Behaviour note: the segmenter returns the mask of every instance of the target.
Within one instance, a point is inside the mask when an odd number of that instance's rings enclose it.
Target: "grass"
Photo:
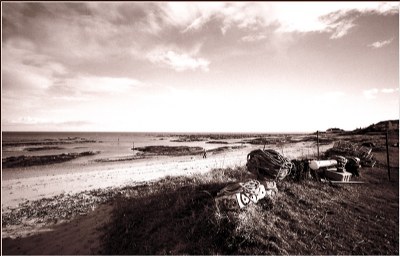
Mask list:
[[[219,191],[228,184],[252,178],[242,166],[234,169],[218,169],[207,174],[190,177],[168,177],[156,183],[125,189],[125,193],[115,200],[112,220],[104,229],[102,253],[109,254],[381,254],[390,254],[397,255],[399,251],[398,182],[388,182],[386,171],[381,168],[368,168],[362,170],[362,180],[368,182],[364,184],[342,185],[331,185],[308,180],[297,182],[285,180],[278,183],[279,194],[274,201],[261,200],[256,204],[241,210],[230,212],[219,212],[215,207],[214,198]]]
[[[399,148],[389,147],[389,163],[391,167],[399,167]],[[385,167],[387,166],[387,159],[386,150],[384,151],[372,151],[374,157],[380,165],[380,166]]]
[[[390,180],[395,182],[395,181],[399,182],[399,148],[391,147],[389,147],[389,155],[390,175]],[[387,169],[387,157],[386,150],[384,151],[373,151],[374,158],[377,160],[377,167],[379,167],[385,170],[386,171],[386,175],[388,178]]]

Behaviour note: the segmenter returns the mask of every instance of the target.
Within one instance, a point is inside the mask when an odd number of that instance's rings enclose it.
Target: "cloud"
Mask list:
[[[399,88],[385,88],[380,91],[383,93],[389,93],[387,94],[391,93],[394,93],[399,91]]]
[[[384,88],[380,90],[376,88],[371,88],[373,89],[365,90],[364,89],[363,94],[368,100],[377,98],[378,94],[382,93],[387,94],[395,93],[399,91],[399,88]]]
[[[3,43],[17,36],[31,41],[37,52],[50,56],[58,60],[62,59],[62,64],[76,65],[81,64],[105,62],[109,61],[110,57],[124,55],[134,60],[143,61],[151,51],[161,45],[176,45],[178,49],[194,42],[205,40],[204,35],[197,32],[209,29],[209,25],[216,25],[224,36],[229,31],[238,29],[243,32],[239,37],[245,42],[252,42],[264,39],[260,31],[273,27],[273,33],[289,33],[324,32],[329,33],[332,39],[338,39],[348,34],[354,27],[354,17],[340,18],[351,11],[364,12],[373,11],[384,14],[391,13],[398,10],[398,3],[357,2],[345,3],[314,3],[222,2],[168,2],[140,3],[104,2],[88,3],[5,3],[3,13]],[[328,18],[320,18],[333,13],[339,14]]]
[[[340,91],[332,91],[330,92],[324,93],[322,96],[323,98],[328,99],[336,100],[336,99],[344,97],[346,94],[344,92]]]
[[[19,131],[19,130],[23,131],[27,129],[31,131],[41,131],[50,130],[52,131],[63,130],[63,128],[67,127],[71,130],[80,130],[83,128],[88,127],[94,124],[94,123],[90,121],[80,120],[75,120],[71,119],[66,121],[65,118],[44,118],[29,116],[25,116],[20,118],[8,119],[2,119],[2,125],[3,129],[15,131]]]
[[[52,121],[48,119],[38,118],[27,116],[26,117],[22,117],[15,120],[11,120],[11,122],[9,123],[16,124],[49,124],[47,123],[53,122]]]
[[[169,23],[174,25],[180,28],[182,33],[192,32],[200,29],[210,21],[214,19],[219,19],[224,20],[225,15],[224,13],[227,9],[228,3],[220,2],[192,2],[188,3],[182,2],[170,2],[166,4],[160,4],[164,10]]]
[[[210,62],[208,60],[201,58],[196,58],[192,57],[187,54],[180,54],[170,50],[170,51],[158,53],[153,53],[149,55],[149,60],[154,63],[158,63],[163,64],[177,71],[193,70],[194,71],[196,70],[209,71],[209,66]]]
[[[333,2],[299,3],[293,2],[287,3],[283,2],[275,3],[225,3],[221,2],[216,5],[213,3],[201,3],[201,5],[194,3],[187,4],[176,3],[171,7],[169,11],[174,14],[176,23],[184,27],[183,32],[186,32],[200,29],[213,19],[221,20],[221,25],[220,29],[223,34],[228,30],[234,26],[240,28],[253,29],[259,27],[266,27],[277,24],[276,32],[281,33],[285,33],[298,32],[302,33],[309,32],[326,32],[331,33],[331,39],[337,39],[346,35],[355,26],[354,21],[354,17],[343,19],[347,14],[374,12],[382,14],[398,13],[398,3],[362,2]],[[176,7],[180,11],[174,11]]]
[[[69,121],[61,120],[56,120],[44,118],[38,118],[29,116],[25,116],[17,119],[6,121],[10,124],[20,124],[24,125],[29,124],[36,124],[34,125],[41,124],[41,125],[45,124],[50,125],[48,124],[68,125],[84,125],[91,124],[91,122],[79,120],[73,120]]]
[[[377,41],[366,46],[370,47],[374,49],[378,49],[388,45],[393,41],[393,38],[390,39],[382,41]]]
[[[258,34],[254,35],[248,35],[241,38],[241,41],[246,42],[253,42],[262,40],[267,38],[267,36],[263,34]]]
[[[64,93],[67,89],[79,92],[101,92],[105,93],[116,92],[122,92],[134,87],[143,86],[144,83],[133,78],[121,77],[97,76],[85,74],[80,74],[72,71],[60,62],[54,60],[52,56],[39,53],[32,42],[28,39],[16,38],[9,40],[3,44],[3,74],[4,76],[3,85],[7,92],[25,90],[37,93],[43,93],[48,92],[58,94],[57,89],[62,88]]]
[[[382,15],[398,13],[399,3],[360,2],[321,2],[319,3],[313,3],[308,5],[303,3],[288,3],[282,6],[279,2],[279,16],[278,20],[281,25],[281,27],[277,30],[285,32],[321,32],[330,34],[330,39],[339,39],[349,34],[351,30],[357,26],[355,23],[356,19],[365,13],[377,13]],[[287,5],[291,5],[292,9],[290,11]],[[307,16],[303,14],[307,12]]]
[[[374,89],[365,90],[363,91],[363,95],[368,99],[372,99],[376,98],[376,96],[379,92],[380,91],[376,88],[372,88]]]
[[[155,4],[121,3],[93,3],[18,3],[6,3],[3,12],[3,27],[7,32],[3,39],[3,43],[18,37],[30,41],[37,52],[50,56],[56,59],[62,59],[64,63],[75,65],[80,63],[108,61],[110,56],[125,54],[135,58],[140,56],[162,29],[165,24],[163,12]],[[26,12],[30,15],[22,15]]]
[[[121,77],[109,77],[87,76],[82,75],[75,78],[67,79],[65,80],[65,84],[76,90],[86,93],[122,93],[127,91],[135,87],[141,86],[144,84],[138,80],[129,78]]]
[[[59,79],[55,81],[51,88],[48,89],[46,93],[48,97],[48,102],[58,102],[58,104],[62,104],[67,106],[78,103],[96,104],[96,102],[113,98],[125,97],[135,92],[135,90],[146,86],[145,83],[136,79],[125,77],[118,77],[96,76],[80,74],[70,77]]]
[[[27,39],[19,38],[13,38],[4,43],[3,44],[3,64],[2,71],[8,76],[13,77],[11,82],[7,79],[3,84],[7,89],[11,86],[14,88],[37,89],[45,89],[50,87],[55,77],[66,75],[66,67],[49,56],[38,52],[33,42]]]
[[[350,30],[355,26],[353,23],[355,19],[354,18],[352,19],[344,19],[331,26],[332,30],[333,31],[331,36],[330,39],[337,39],[341,38],[349,33]]]

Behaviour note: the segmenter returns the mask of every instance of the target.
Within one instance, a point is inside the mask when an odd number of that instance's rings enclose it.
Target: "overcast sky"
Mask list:
[[[399,118],[399,7],[397,2],[380,3],[376,2],[311,2],[272,2],[228,2],[110,2],[52,3],[2,2],[2,130],[45,131],[149,131],[178,132],[308,132],[336,127],[351,130],[384,120]]]

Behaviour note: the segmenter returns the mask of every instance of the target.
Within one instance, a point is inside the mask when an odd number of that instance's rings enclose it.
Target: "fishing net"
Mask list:
[[[269,177],[275,179],[281,180],[285,178],[290,172],[293,166],[289,159],[285,157],[278,152],[272,149],[268,149],[264,150],[257,149],[257,150],[252,151],[248,154],[247,159],[247,170],[256,175],[260,179],[264,179],[265,177]]]
[[[354,157],[356,157],[360,159],[360,164],[363,166],[367,166],[372,167],[375,165],[376,161],[373,154],[370,152],[372,152],[372,148],[364,146],[357,146],[357,145],[350,142],[340,141],[339,141],[334,144],[334,146],[326,151],[325,154],[326,157],[331,157],[337,155],[343,156],[347,158]]]
[[[275,182],[271,181],[263,184],[256,180],[250,180],[244,183],[238,183],[229,185],[222,189],[217,195],[215,202],[218,209],[227,211],[232,210],[237,210],[245,207],[251,204],[255,204],[260,200],[264,198],[274,198],[278,191]]]
[[[295,159],[291,161],[293,165],[293,166],[288,177],[295,181],[305,180],[309,180],[315,178],[315,172],[311,172],[313,171],[309,168],[309,162],[306,160],[297,160]]]

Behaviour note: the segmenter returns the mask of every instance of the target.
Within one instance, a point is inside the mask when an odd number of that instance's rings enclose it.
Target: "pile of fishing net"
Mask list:
[[[371,153],[373,149],[365,146],[357,146],[357,145],[350,142],[344,141],[339,141],[335,143],[333,147],[329,149],[325,152],[325,156],[328,158],[337,155],[343,156],[347,158],[358,158],[360,159],[360,163],[362,166],[366,166],[373,167],[377,161],[374,159],[374,155]]]
[[[234,210],[238,210],[247,207],[248,205],[255,204],[260,200],[265,198],[272,201],[278,192],[276,182],[272,181],[265,182],[264,181],[262,185],[258,180],[250,180],[243,183],[242,182],[229,185],[222,189],[217,195],[215,202],[218,210],[230,211]]]
[[[306,180],[314,179],[316,180],[319,178],[316,176],[316,172],[313,171],[309,166],[309,161],[305,160],[293,160],[291,161],[293,165],[293,166],[290,173],[288,177],[295,181]]]
[[[272,149],[268,149],[262,150],[258,149],[250,152],[247,156],[247,162],[246,166],[248,171],[256,175],[258,179],[271,178],[275,179],[280,180],[284,179],[287,175],[289,175],[293,167],[292,162],[287,158],[282,155],[278,152]]]

